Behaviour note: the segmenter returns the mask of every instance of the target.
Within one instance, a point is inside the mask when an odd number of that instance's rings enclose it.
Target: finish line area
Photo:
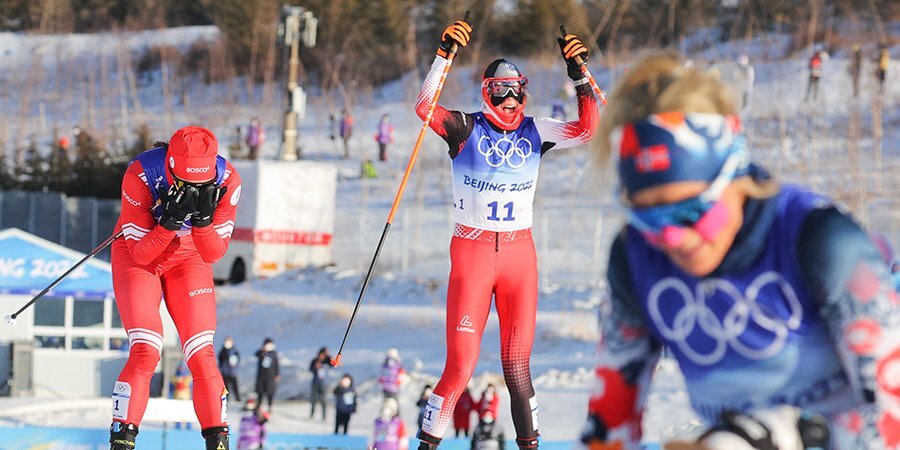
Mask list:
[[[109,435],[106,429],[67,428],[31,426],[15,427],[0,426],[0,448],[22,450],[105,450],[109,448]],[[363,450],[368,448],[370,438],[361,436],[320,435],[277,433],[267,434],[265,450],[277,450],[330,449]],[[198,429],[169,429],[149,429],[140,431],[137,443],[141,450],[194,450],[204,445]],[[440,450],[470,450],[471,440],[459,438],[445,438],[440,445]],[[540,450],[570,450],[577,447],[575,441],[541,441]],[[237,448],[238,435],[234,431],[231,438],[231,448]],[[409,448],[416,449],[419,440],[410,437]],[[653,444],[644,445],[644,450],[659,450],[660,446]],[[505,448],[515,448],[515,441],[508,440]]]

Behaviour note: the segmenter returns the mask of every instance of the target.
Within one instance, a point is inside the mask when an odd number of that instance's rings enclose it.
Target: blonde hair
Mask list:
[[[737,111],[734,93],[715,76],[686,65],[686,61],[677,53],[672,51],[653,51],[645,54],[628,71],[611,93],[608,104],[600,120],[595,152],[596,161],[601,167],[609,164],[613,150],[610,144],[610,136],[613,130],[621,125],[639,120],[653,114],[669,112],[700,113],[713,113],[723,115],[736,115]],[[757,189],[749,188],[748,196],[767,196],[777,191],[777,184],[763,183]]]
[[[608,161],[612,153],[609,140],[611,132],[617,127],[657,113],[672,112],[716,113],[723,115],[731,115],[736,113],[734,98],[731,92],[716,78],[691,67],[687,67],[683,58],[675,52],[657,52],[646,53],[635,65],[631,67],[612,92],[600,122],[597,158],[603,163]]]

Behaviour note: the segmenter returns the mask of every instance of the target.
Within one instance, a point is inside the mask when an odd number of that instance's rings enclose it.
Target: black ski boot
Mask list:
[[[438,447],[441,441],[441,439],[430,435],[420,430],[417,434],[417,438],[421,441],[418,447],[418,450],[437,450]]]
[[[533,438],[516,438],[516,444],[520,450],[537,450],[539,442],[537,437]]]
[[[125,424],[118,422],[113,422],[110,428],[110,450],[135,450],[135,440],[138,433],[138,427],[132,424]]]
[[[228,434],[229,430],[227,426],[221,427],[214,427],[202,430],[202,436],[204,437],[206,446],[205,445],[206,450],[229,450],[229,441]]]

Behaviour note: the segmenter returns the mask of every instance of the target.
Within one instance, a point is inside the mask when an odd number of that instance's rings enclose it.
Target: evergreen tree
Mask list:
[[[82,130],[76,135],[75,150],[76,158],[73,164],[72,171],[73,176],[70,181],[68,195],[75,196],[100,196],[98,187],[102,184],[104,178],[110,178],[110,174],[105,171],[106,152],[98,142],[86,131]],[[108,193],[103,197],[109,197]]]
[[[151,131],[149,127],[146,123],[143,123],[135,130],[137,137],[131,146],[126,149],[125,160],[126,164],[141,153],[154,147],[156,140],[151,135]]]
[[[48,161],[48,170],[47,183],[49,190],[57,192],[68,192],[69,185],[72,174],[72,164],[69,158],[68,151],[60,145],[58,140],[52,146]]]
[[[36,142],[31,141],[25,150],[23,159],[16,169],[16,176],[20,181],[20,185],[23,190],[32,191],[40,191],[46,188],[47,177],[46,164],[44,159],[41,155]]]
[[[9,155],[6,149],[0,149],[0,190],[12,190],[18,188],[18,180],[15,174],[15,168]]]

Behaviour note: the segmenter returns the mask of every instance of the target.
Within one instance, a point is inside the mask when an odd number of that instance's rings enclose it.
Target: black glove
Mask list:
[[[210,225],[212,221],[213,215],[219,202],[224,196],[227,190],[227,186],[218,186],[214,183],[199,186],[199,195],[197,209],[193,214],[191,220],[192,226],[202,228]]]
[[[587,61],[589,51],[575,34],[568,34],[563,38],[556,38],[567,66],[567,70],[568,76],[574,81],[580,81],[584,76],[581,70],[580,64],[576,61],[576,57],[580,57],[582,63]]]
[[[196,187],[187,184],[178,189],[174,185],[169,188],[168,192],[160,192],[160,197],[164,209],[159,223],[165,228],[171,231],[177,231],[181,229],[184,223],[197,208],[199,197],[199,192]]]
[[[461,47],[465,47],[470,39],[470,33],[472,32],[472,28],[466,21],[456,21],[445,29],[442,34],[441,41],[437,54],[444,58],[448,58],[451,48],[454,43]]]

